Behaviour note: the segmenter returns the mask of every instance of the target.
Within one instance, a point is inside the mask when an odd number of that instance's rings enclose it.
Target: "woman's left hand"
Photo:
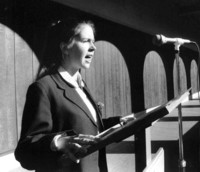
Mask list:
[[[136,118],[133,113],[131,114],[120,118],[120,124],[123,125],[124,125],[130,121],[132,121],[136,119]]]

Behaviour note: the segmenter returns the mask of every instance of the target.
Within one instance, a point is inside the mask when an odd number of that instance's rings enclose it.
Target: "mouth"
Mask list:
[[[88,59],[92,59],[93,57],[93,55],[86,55],[85,58]]]
[[[93,55],[86,55],[85,58],[87,62],[87,63],[91,63],[93,58]]]

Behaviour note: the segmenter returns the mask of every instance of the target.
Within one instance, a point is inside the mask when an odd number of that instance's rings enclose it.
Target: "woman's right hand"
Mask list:
[[[63,152],[65,157],[65,158],[69,158],[73,161],[77,163],[79,162],[79,158],[78,160],[75,155],[76,153],[81,154],[85,154],[87,151],[87,146],[92,145],[96,143],[97,143],[98,139],[97,137],[90,135],[86,135],[80,134],[77,136],[68,136],[60,137],[57,141],[57,150]]]

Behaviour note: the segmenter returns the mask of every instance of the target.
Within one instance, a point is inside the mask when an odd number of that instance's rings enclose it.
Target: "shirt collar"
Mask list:
[[[69,72],[66,71],[63,67],[59,67],[58,70],[59,73],[63,79],[74,87],[77,88],[79,88],[79,86],[77,82],[78,78],[81,80],[81,85],[83,88],[84,84],[82,80],[81,74],[78,72],[73,76],[70,75]]]

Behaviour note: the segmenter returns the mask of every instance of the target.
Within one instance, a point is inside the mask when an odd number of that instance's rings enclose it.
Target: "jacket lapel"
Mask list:
[[[68,83],[64,81],[64,79],[59,75],[61,74],[58,73],[51,75],[53,79],[56,83],[59,89],[62,89],[64,92],[64,96],[77,106],[78,108],[82,109],[83,112],[88,116],[95,126],[97,126],[97,123],[95,122],[93,117],[92,116],[92,115],[87,107],[81,98],[76,91],[73,86],[72,86]]]
[[[100,124],[104,129],[104,125],[103,124],[101,112],[99,108],[94,100],[94,97],[93,99],[92,95],[86,86],[86,83],[84,88],[83,86],[83,88],[86,94],[89,98],[95,109],[97,114],[97,118],[99,119],[100,123]]]

